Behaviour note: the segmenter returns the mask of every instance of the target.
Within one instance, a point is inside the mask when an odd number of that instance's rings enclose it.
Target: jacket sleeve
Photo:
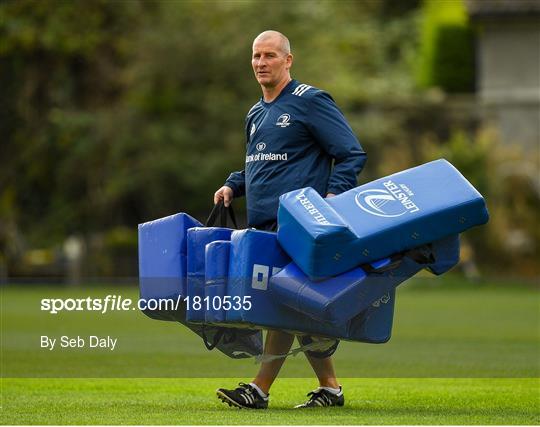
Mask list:
[[[339,194],[357,186],[357,176],[361,171],[366,161],[367,157],[346,119],[329,94],[324,92],[320,92],[311,97],[309,109],[309,127],[316,140],[322,147],[334,160],[334,165],[329,180],[327,191],[329,193]]]
[[[242,171],[234,172],[230,174],[226,181],[224,185],[228,186],[233,189],[233,197],[240,197],[245,195],[245,172],[243,169]]]

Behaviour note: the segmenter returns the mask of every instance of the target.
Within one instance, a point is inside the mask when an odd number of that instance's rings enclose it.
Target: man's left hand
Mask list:
[[[335,196],[335,194],[333,193],[328,193],[326,197],[326,198],[330,198]]]

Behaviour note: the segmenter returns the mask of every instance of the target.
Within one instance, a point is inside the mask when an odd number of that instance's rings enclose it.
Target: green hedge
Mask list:
[[[463,0],[425,0],[422,9],[421,47],[418,65],[418,82],[420,86],[425,88],[434,87],[439,87],[449,93],[470,92],[474,91],[475,81],[474,38],[473,32],[469,24]]]

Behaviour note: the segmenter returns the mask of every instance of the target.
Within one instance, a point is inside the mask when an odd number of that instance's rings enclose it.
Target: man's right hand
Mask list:
[[[232,202],[233,196],[233,189],[227,186],[223,186],[215,192],[214,197],[214,204],[221,202],[219,201],[223,201],[225,207],[229,207],[231,202]]]

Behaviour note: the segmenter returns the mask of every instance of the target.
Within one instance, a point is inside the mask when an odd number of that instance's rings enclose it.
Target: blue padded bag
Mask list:
[[[286,306],[271,296],[272,275],[278,274],[281,269],[291,261],[279,246],[275,233],[246,229],[232,232],[230,247],[229,280],[226,293],[234,299],[233,306],[238,302],[238,309],[232,309],[226,312],[226,325],[240,327],[257,327],[265,329],[276,329],[298,334],[305,334],[373,343],[385,342],[389,339],[393,318],[393,302],[380,307],[369,307],[350,321],[344,321],[341,325],[315,320]],[[242,304],[247,299],[252,306]],[[352,327],[355,333],[349,332]]]
[[[227,294],[232,298],[234,303],[243,305],[245,299],[251,302],[252,307],[248,309],[228,309],[226,318],[228,322],[252,322],[259,325],[259,317],[269,321],[274,315],[267,315],[265,308],[268,298],[268,285],[270,277],[278,272],[291,261],[278,244],[275,233],[250,229],[234,231],[231,237],[229,275]]]
[[[349,323],[347,340],[358,341],[376,344],[386,343],[391,337],[393,322],[395,303],[395,295],[396,293],[395,288],[389,291],[376,300],[365,310],[353,318]]]
[[[145,300],[152,299],[176,299],[180,296],[186,296],[186,281],[187,267],[186,263],[187,243],[186,233],[189,228],[203,226],[200,222],[185,213],[180,213],[138,225],[139,277],[140,297]],[[150,317],[162,320],[175,320],[176,314],[169,310],[146,310],[145,313]]]
[[[335,324],[341,324],[367,309],[374,302],[414,275],[423,268],[438,271],[447,270],[459,262],[459,236],[455,235],[407,252],[401,256],[385,259],[367,266],[359,267],[337,276],[317,282],[311,280],[292,262],[271,279],[271,294],[283,304],[314,319]]]
[[[205,294],[205,252],[207,244],[217,240],[229,240],[233,230],[228,228],[216,227],[195,227],[188,230],[187,235],[187,293],[190,303],[186,315],[188,322],[205,322],[205,311],[203,301]],[[194,305],[194,298],[198,298],[202,306]]]
[[[186,305],[183,299],[186,293],[187,263],[187,231],[191,228],[203,225],[187,214],[180,213],[139,225],[139,278],[141,299],[172,299],[178,305],[173,309],[149,310],[143,310],[144,314],[154,319],[179,322],[201,337],[207,346],[212,342],[223,353],[232,358],[244,358],[262,354],[262,336],[260,331],[248,330],[225,330],[221,328],[209,327],[205,325],[188,323],[186,319]]]
[[[455,235],[440,240],[430,245],[430,249],[433,251],[434,261],[425,268],[435,275],[440,275],[445,273],[454,267],[460,261],[460,242],[459,235]]]
[[[220,322],[225,322],[225,312],[222,307],[226,292],[228,279],[229,259],[230,241],[217,240],[206,245],[205,254],[205,286],[204,291],[205,297],[208,297],[208,309],[205,313],[205,323]]]
[[[462,232],[476,225],[488,222],[488,213],[484,200],[478,191],[446,160],[441,159],[379,179],[325,200],[312,188],[297,190],[281,195],[278,213],[278,239],[281,245],[305,274],[315,280],[343,273],[355,267]]]

